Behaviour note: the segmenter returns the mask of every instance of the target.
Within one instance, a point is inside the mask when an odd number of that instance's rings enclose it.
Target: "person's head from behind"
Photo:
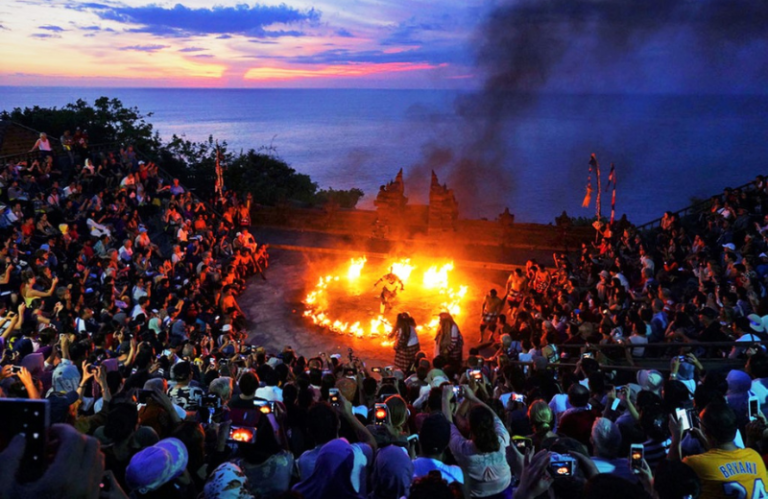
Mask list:
[[[640,417],[640,427],[648,438],[655,442],[665,441],[668,436],[668,415],[661,404],[651,404],[646,406],[641,410]]]
[[[134,455],[125,471],[125,483],[131,491],[131,497],[148,497],[169,498],[184,497],[185,488],[177,486],[183,482],[187,482],[189,477],[186,471],[189,457],[184,443],[175,438],[167,438],[150,447],[144,449]]]
[[[400,395],[392,395],[385,400],[389,413],[391,425],[396,428],[402,428],[404,427],[408,417],[408,411],[406,402]]]
[[[107,421],[104,427],[104,435],[113,442],[122,442],[131,436],[137,428],[138,424],[138,412],[135,405],[127,402],[114,404],[109,411]]]
[[[651,496],[645,491],[641,485],[633,483],[616,475],[608,473],[600,473],[589,479],[584,486],[583,499],[651,499]]]
[[[714,400],[700,413],[701,424],[701,428],[712,447],[716,447],[731,443],[735,438],[738,424],[736,414],[724,400]]]
[[[588,389],[579,383],[574,383],[568,390],[568,400],[573,407],[586,407],[589,401],[590,393]]]
[[[322,402],[315,404],[309,409],[307,419],[309,433],[316,445],[324,444],[338,437],[340,421],[336,412],[328,403]]]
[[[217,396],[225,403],[229,401],[232,395],[232,389],[233,383],[232,378],[223,376],[215,379],[210,383],[209,388],[209,393]]]
[[[188,383],[192,377],[192,373],[191,364],[186,361],[175,364],[172,368],[173,379],[179,383]]]
[[[250,397],[254,395],[259,386],[259,381],[256,375],[251,371],[247,371],[243,373],[238,383],[238,386],[242,396]]]
[[[539,399],[533,402],[529,408],[528,413],[528,417],[532,427],[536,433],[544,433],[551,430],[553,426],[553,419],[554,421],[552,410],[544,400]]]
[[[469,422],[471,437],[479,453],[490,453],[498,451],[500,447],[499,439],[495,429],[494,414],[486,407],[482,405],[476,405],[469,411]]]
[[[662,460],[653,472],[654,476],[653,486],[658,498],[659,499],[697,499],[701,493],[701,482],[696,472],[682,461]]]
[[[238,443],[238,451],[241,457],[251,464],[261,464],[272,456],[277,454],[281,451],[281,447],[276,439],[272,425],[267,417],[261,417],[257,423],[255,443]]]
[[[590,439],[593,449],[593,454],[598,457],[609,459],[615,459],[618,455],[619,449],[621,445],[621,433],[619,427],[609,419],[600,417],[596,419],[593,425]]]
[[[451,429],[448,421],[442,413],[432,413],[423,422],[419,433],[419,437],[422,453],[427,456],[442,456],[449,443]]]

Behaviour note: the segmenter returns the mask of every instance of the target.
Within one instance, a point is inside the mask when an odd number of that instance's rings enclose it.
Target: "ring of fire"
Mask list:
[[[359,339],[368,339],[382,337],[381,346],[392,346],[392,342],[387,339],[398,312],[407,311],[417,322],[417,331],[423,342],[426,333],[431,340],[436,335],[439,322],[438,313],[447,311],[455,318],[461,315],[463,302],[467,294],[468,286],[451,283],[451,273],[454,268],[453,261],[437,265],[423,265],[419,262],[412,263],[410,259],[392,259],[385,261],[379,266],[369,264],[367,257],[351,258],[347,263],[338,266],[334,272],[319,277],[317,283],[308,293],[304,301],[305,310],[303,314],[316,325],[331,332]],[[404,290],[397,293],[391,308],[382,314],[379,310],[381,288],[373,285],[378,279],[389,272],[394,274],[404,283]]]

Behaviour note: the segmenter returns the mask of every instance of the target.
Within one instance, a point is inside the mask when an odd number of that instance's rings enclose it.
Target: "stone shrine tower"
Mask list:
[[[431,235],[437,235],[455,231],[458,218],[458,205],[452,189],[448,189],[446,185],[441,185],[438,180],[437,176],[433,170],[429,198],[428,223],[428,233]]]

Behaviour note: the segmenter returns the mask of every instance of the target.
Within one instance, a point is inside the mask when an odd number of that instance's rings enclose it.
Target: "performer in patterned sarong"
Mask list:
[[[395,358],[394,363],[395,368],[400,370],[407,376],[412,369],[416,355],[420,350],[420,345],[417,333],[415,320],[405,311],[397,315],[397,320],[388,338],[394,341]]]

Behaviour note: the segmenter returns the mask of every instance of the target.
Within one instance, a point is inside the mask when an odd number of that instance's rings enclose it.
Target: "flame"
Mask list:
[[[391,265],[391,271],[400,278],[405,285],[412,272],[416,267],[410,264],[410,259],[401,259],[400,261],[396,262]]]
[[[423,282],[425,287],[429,289],[444,289],[448,287],[448,275],[454,268],[453,262],[449,262],[440,267],[434,266],[430,267],[425,273]]]
[[[328,288],[339,286],[340,276],[328,274],[319,278],[316,285],[308,293],[304,301],[306,309],[303,313],[315,325],[341,335],[345,334],[358,339],[382,337],[381,345],[386,347],[393,346],[393,341],[386,339],[393,327],[392,323],[381,314],[369,319],[345,322],[330,315],[328,303]],[[468,286],[450,287],[450,274],[454,267],[453,261],[440,265],[431,265],[423,275],[422,286],[437,298],[435,312],[446,311],[456,318],[462,313],[461,305],[468,291]],[[350,259],[346,271],[347,291],[352,292],[361,276],[367,261],[366,256]],[[417,267],[408,259],[400,259],[389,263],[387,267],[405,283]],[[423,334],[427,332],[435,333],[440,319],[434,314],[428,323],[416,326],[418,331]]]
[[[347,276],[349,280],[355,280],[359,278],[361,274],[363,268],[367,260],[365,256],[356,259],[354,257],[350,261],[350,265],[348,271]]]

